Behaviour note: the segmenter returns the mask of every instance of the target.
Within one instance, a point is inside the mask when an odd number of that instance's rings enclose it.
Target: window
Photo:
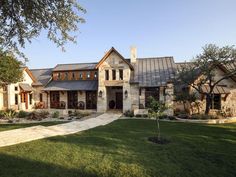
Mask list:
[[[112,80],[116,80],[116,70],[112,70]]]
[[[216,109],[220,110],[221,108],[221,95],[219,94],[215,94],[214,93],[213,98],[211,106],[211,109]]]
[[[39,94],[40,102],[43,102],[43,94],[41,93]]]
[[[97,78],[97,72],[94,72],[94,78]]]
[[[61,73],[57,73],[57,77],[59,81],[61,78]]]
[[[90,77],[90,72],[87,72],[87,79],[91,78]]]
[[[121,69],[120,68],[119,73],[120,80],[123,80],[123,70]]]
[[[72,80],[75,80],[75,74],[76,73],[72,72]]]
[[[18,105],[18,94],[15,94],[15,105]]]
[[[151,87],[149,88],[145,88],[145,107],[149,107],[150,103],[149,101],[149,97],[153,97],[154,99],[158,101],[159,99],[159,88],[152,87],[154,88]]]
[[[83,77],[83,73],[81,71],[79,74],[79,78],[82,79]]]
[[[32,101],[33,95],[31,94],[29,94],[29,101],[30,105],[32,105]]]
[[[105,80],[109,80],[109,70],[105,70]]]
[[[68,80],[68,72],[65,72],[65,75],[64,80]]]
[[[15,86],[15,91],[18,91],[18,86]]]

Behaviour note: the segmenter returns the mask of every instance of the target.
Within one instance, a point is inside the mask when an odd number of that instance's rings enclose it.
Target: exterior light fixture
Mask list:
[[[125,98],[129,97],[128,96],[128,91],[126,89],[124,93],[125,94]]]
[[[100,90],[99,93],[99,97],[102,97],[103,92]]]

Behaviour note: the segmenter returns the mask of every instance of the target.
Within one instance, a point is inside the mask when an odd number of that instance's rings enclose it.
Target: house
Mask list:
[[[59,110],[63,113],[67,113],[68,111],[77,109],[82,110],[88,110],[100,112],[105,112],[111,109],[116,109],[124,111],[133,110],[136,114],[145,112],[148,105],[148,97],[152,96],[158,100],[165,102],[169,106],[173,106],[173,80],[175,76],[176,68],[173,57],[137,58],[137,52],[135,47],[131,47],[131,57],[128,59],[124,58],[113,46],[103,57],[98,63],[93,63],[58,64],[54,68],[42,69],[35,69],[29,70],[27,67],[24,71],[24,81],[19,83],[9,85],[0,94],[0,100],[2,101],[0,109],[9,108],[28,110],[37,109]],[[166,112],[171,115],[173,114],[173,109],[171,108]]]
[[[220,112],[224,114],[226,115],[224,116],[235,116],[236,114],[236,79],[235,74],[227,79],[225,79],[218,83],[215,87],[213,91],[213,98],[211,106],[211,114],[216,114]],[[204,113],[206,105],[206,97],[203,93],[208,93],[209,92],[209,88],[208,84],[206,84],[201,86],[201,91],[202,93],[200,93],[195,89],[192,87],[186,86],[182,86],[180,91],[183,92],[195,93],[197,97],[198,101],[198,105],[193,105],[191,110],[189,103],[185,106],[187,106],[186,108],[189,112],[194,113]],[[213,80],[217,81],[218,80],[225,76],[228,72],[227,67],[234,67],[229,65],[228,66],[224,66],[220,64],[215,68],[214,73],[216,74],[215,75]],[[184,108],[183,103],[180,103],[175,101],[174,104],[174,108],[181,111],[184,111]],[[191,65],[191,61],[186,63],[176,63],[177,75],[179,70],[181,70],[181,66],[184,65]],[[196,70],[196,78],[194,83],[198,83],[200,78],[202,77],[201,73]]]

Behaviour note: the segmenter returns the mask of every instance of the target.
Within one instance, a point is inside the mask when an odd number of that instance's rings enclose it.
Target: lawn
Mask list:
[[[55,176],[59,177],[88,176],[105,176],[109,177],[116,176],[139,176],[176,177],[236,177],[236,124],[216,125],[210,125],[183,123],[161,122],[162,133],[171,143],[164,145],[153,144],[147,141],[148,136],[154,136],[155,124],[154,120],[118,120],[108,125],[95,128],[84,132],[66,136],[60,136],[31,142],[8,147],[0,148],[0,176],[21,177],[27,177],[31,176],[38,177],[46,177]]]
[[[46,122],[32,123],[28,124],[30,123],[20,124],[0,124],[0,132],[3,131],[10,130],[14,129],[23,128],[34,126],[40,125],[45,126],[57,125],[58,124],[66,123],[67,122],[59,121],[54,121],[50,122]]]

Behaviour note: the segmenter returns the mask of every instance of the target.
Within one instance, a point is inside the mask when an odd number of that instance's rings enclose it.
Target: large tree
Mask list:
[[[10,50],[19,53],[19,47],[24,47],[26,41],[31,42],[32,38],[34,38],[38,36],[42,30],[47,31],[47,37],[55,43],[59,47],[63,48],[66,42],[69,41],[76,42],[76,38],[75,33],[78,29],[78,23],[83,23],[86,21],[79,16],[79,12],[85,13],[86,12],[84,8],[80,6],[76,0],[0,0],[0,48],[6,50]]]
[[[9,54],[10,53],[2,52],[0,49],[0,88],[3,86],[7,85],[7,84],[19,82],[22,78],[22,72],[23,68],[22,67],[22,62],[18,61],[14,56]]]
[[[191,62],[181,65],[178,72],[177,79],[178,84],[192,87],[201,94],[205,95],[206,99],[206,103],[205,114],[209,114],[211,104],[213,99],[214,93],[214,88],[221,83],[224,79],[234,78],[236,74],[236,48],[233,46],[218,47],[217,45],[209,44],[205,46],[204,45],[202,54],[197,55],[195,59]],[[219,68],[225,73],[222,76],[216,75],[216,69]],[[209,88],[208,91],[203,90],[203,84]]]

